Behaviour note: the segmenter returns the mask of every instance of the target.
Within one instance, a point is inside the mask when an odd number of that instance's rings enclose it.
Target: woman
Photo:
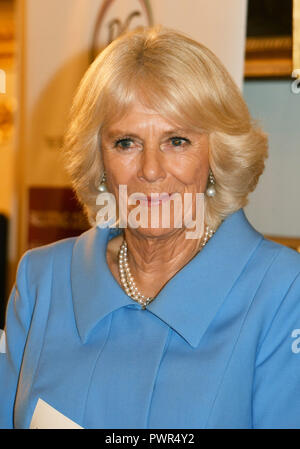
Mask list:
[[[88,428],[300,428],[300,379],[300,257],[296,252],[267,240],[250,225],[243,211],[249,192],[253,191],[263,170],[267,151],[267,136],[254,124],[238,89],[221,63],[208,49],[184,35],[160,26],[127,33],[117,39],[102,52],[87,71],[75,96],[65,139],[64,155],[77,197],[84,207],[92,227],[78,237],[69,238],[25,252],[19,264],[16,282],[10,297],[6,319],[6,348],[1,355],[1,389],[0,422],[2,427],[58,427],[79,426]],[[119,186],[126,186],[128,195],[138,195],[136,204],[127,200],[125,212],[117,211],[115,227],[102,226],[110,212],[103,213],[105,191],[112,196],[120,207]],[[193,198],[188,208],[176,206],[173,195],[183,203],[188,195]],[[161,221],[166,214],[165,203],[170,204],[170,224],[165,228]],[[199,222],[203,224],[201,233],[187,239],[187,231],[196,229]],[[155,228],[147,219],[156,213],[159,224]],[[132,219],[127,227],[119,224],[131,215]],[[157,199],[153,194],[164,194]]]

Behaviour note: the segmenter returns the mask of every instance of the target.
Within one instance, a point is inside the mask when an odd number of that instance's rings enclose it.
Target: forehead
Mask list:
[[[183,130],[187,131],[186,127],[170,118],[165,117],[155,110],[137,101],[130,105],[122,116],[115,120],[110,120],[110,121],[104,131],[108,136],[114,135],[121,132],[136,132],[153,129],[166,132],[174,130]]]
[[[166,125],[173,126],[171,120],[164,117],[155,110],[148,107],[139,102],[135,102],[129,106],[123,115],[116,120],[111,121],[109,126],[111,127],[125,125],[134,125],[138,126],[139,124],[146,123],[150,124],[151,122],[155,122]]]

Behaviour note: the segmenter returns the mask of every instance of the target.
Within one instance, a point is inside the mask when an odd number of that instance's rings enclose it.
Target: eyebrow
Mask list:
[[[113,130],[107,133],[108,138],[113,138],[119,136],[123,136],[121,135],[139,138],[141,137],[138,134],[130,132],[126,132],[125,130],[121,130],[115,129],[117,130]],[[163,132],[163,134],[162,135],[166,137],[166,136],[178,134],[182,133],[185,134],[191,133],[193,131],[186,129],[180,128],[176,128]]]

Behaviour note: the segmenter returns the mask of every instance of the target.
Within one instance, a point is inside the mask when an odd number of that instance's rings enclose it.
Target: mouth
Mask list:
[[[167,193],[163,192],[165,193],[152,193],[151,195],[147,195],[143,197],[137,197],[136,199],[140,201],[142,205],[155,206],[157,206],[168,201],[172,198],[173,193]]]

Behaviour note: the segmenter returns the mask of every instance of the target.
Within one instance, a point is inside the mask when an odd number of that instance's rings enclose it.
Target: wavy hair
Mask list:
[[[215,179],[216,196],[212,197],[205,196],[205,223],[216,229],[223,219],[248,203],[248,194],[254,190],[263,171],[268,151],[267,136],[250,116],[247,106],[238,88],[221,62],[208,48],[180,32],[159,25],[154,27],[140,28],[121,35],[102,51],[90,66],[81,81],[74,97],[65,133],[62,156],[78,200],[82,205],[91,226],[96,225],[96,215],[99,209],[96,203],[96,199],[103,172],[101,153],[101,129],[122,116],[136,98],[148,107],[171,119],[196,131],[207,133],[209,138],[209,164]]]

